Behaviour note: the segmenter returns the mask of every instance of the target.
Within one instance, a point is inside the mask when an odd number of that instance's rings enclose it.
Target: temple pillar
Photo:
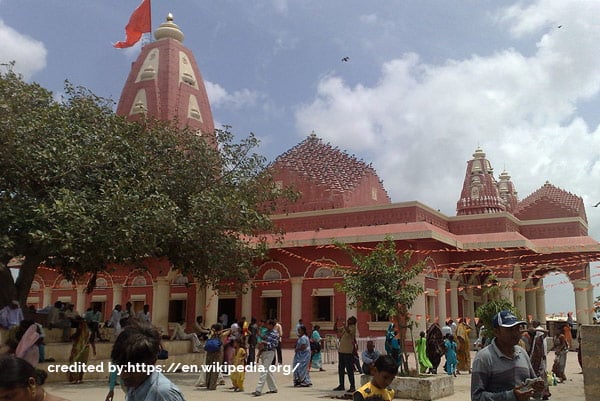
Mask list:
[[[526,306],[526,311],[527,315],[532,317],[533,320],[539,320],[540,318],[537,312],[537,307],[536,288],[526,288],[525,294]]]
[[[170,282],[169,277],[157,277],[155,282],[153,284],[153,294],[152,317],[152,324],[157,327],[162,334],[169,335],[168,326],[168,315],[170,299]]]
[[[469,296],[464,305],[463,315],[462,317],[470,320],[474,319],[475,315],[474,296],[473,291],[474,290],[470,289],[468,290]]]
[[[44,307],[52,305],[52,301],[51,303],[52,297],[52,288],[48,286],[47,286],[43,288],[43,292],[42,307]]]
[[[302,315],[302,285],[304,278],[299,276],[295,276],[290,278],[291,288],[291,307],[290,314],[291,312],[290,321],[290,338],[297,338],[296,325],[299,319],[303,318]]]
[[[241,316],[246,318],[247,321],[250,322],[252,317],[252,296],[253,292],[252,288],[252,284],[253,283],[249,282],[244,285],[244,290],[242,294]]]
[[[122,305],[124,310],[124,307],[122,302],[123,290],[124,286],[121,284],[113,284],[112,291],[113,289],[113,303],[112,307],[114,310],[114,307],[118,304]]]
[[[501,297],[506,299],[510,301],[513,305],[515,304],[514,299],[514,292],[513,288],[514,284],[514,280],[511,278],[499,278],[497,279],[500,285],[500,293]]]
[[[578,324],[591,324],[591,318],[590,318],[592,307],[591,305],[588,305],[588,292],[592,290],[591,283],[587,280],[577,280],[573,282],[575,298],[576,314]]]
[[[200,315],[205,319],[205,312],[206,292],[206,288],[201,286],[200,283],[196,283],[195,306],[194,304],[195,311],[194,316],[196,317]],[[206,328],[206,322],[204,319],[203,324]]]
[[[426,321],[427,312],[425,308],[426,306],[426,293],[424,290],[416,299],[409,311],[411,315],[411,319],[417,323],[419,328],[422,328],[423,331],[425,331],[427,326]],[[416,283],[425,283],[425,276],[422,274],[420,274],[411,282]]]
[[[539,288],[535,292],[536,298],[537,316],[540,323],[545,324],[546,320],[545,296],[545,289],[543,286],[543,281],[542,278],[539,282]]]
[[[85,292],[86,286],[84,285],[77,285],[76,288],[76,296],[75,309],[82,317],[86,310],[85,297]]]
[[[437,282],[438,298],[438,323],[443,324],[443,323],[448,315],[447,307],[446,302],[446,284],[447,280],[444,278],[438,278]],[[435,323],[435,319],[431,319],[434,321]]]
[[[513,293],[514,297],[514,305],[521,314],[524,319],[527,320],[527,313],[526,298],[525,283],[521,282],[521,283],[517,284]]]
[[[205,301],[204,312],[205,314],[204,319],[205,323],[205,327],[209,327],[218,322],[218,305],[219,297],[217,291],[216,292],[212,286],[207,286],[205,290]]]
[[[456,280],[450,280],[450,285],[451,307],[450,309],[451,317],[454,321],[458,316],[459,314],[458,301],[458,286],[459,282]],[[440,323],[443,324],[443,322]]]

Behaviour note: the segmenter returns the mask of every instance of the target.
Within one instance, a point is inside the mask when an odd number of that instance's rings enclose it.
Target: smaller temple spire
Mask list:
[[[495,213],[505,211],[506,207],[499,193],[497,183],[493,175],[493,169],[490,163],[486,158],[485,152],[478,146],[473,155],[473,159],[468,162],[460,198],[457,204],[457,215],[467,215],[489,213]]]
[[[517,206],[518,202],[517,192],[511,180],[511,176],[504,170],[499,177],[498,188],[499,194],[505,206],[507,211],[514,212]]]

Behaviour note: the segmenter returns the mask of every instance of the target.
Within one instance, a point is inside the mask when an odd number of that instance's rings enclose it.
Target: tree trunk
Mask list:
[[[396,317],[398,329],[398,339],[401,347],[402,359],[402,364],[401,369],[405,376],[409,374],[407,353],[405,351],[405,347],[406,333],[408,326],[408,311],[404,305],[399,305],[397,309],[397,315]]]
[[[4,262],[0,266],[0,308],[1,308],[9,304],[13,300],[17,299],[17,290],[10,270]]]
[[[26,303],[29,292],[37,269],[44,259],[41,255],[27,255],[24,260],[21,266],[19,274],[15,283],[17,300],[19,301],[23,310],[27,307]]]

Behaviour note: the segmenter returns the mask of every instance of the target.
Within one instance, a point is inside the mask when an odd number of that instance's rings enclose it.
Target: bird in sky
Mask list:
[[[594,207],[598,207],[600,204],[600,202],[599,202],[594,205],[592,206]]]
[[[341,60],[341,61],[346,62],[348,62],[350,58],[346,56],[345,58],[344,56]]]

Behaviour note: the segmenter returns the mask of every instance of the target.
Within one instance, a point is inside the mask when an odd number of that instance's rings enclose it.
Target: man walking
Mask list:
[[[273,374],[269,369],[274,359],[276,350],[279,343],[278,335],[274,329],[275,323],[272,319],[267,322],[267,329],[266,333],[258,344],[258,348],[260,349],[260,356],[259,358],[262,368],[260,372],[259,379],[255,391],[251,394],[254,396],[261,396],[265,381],[269,389],[268,394],[278,392],[274,379]]]

